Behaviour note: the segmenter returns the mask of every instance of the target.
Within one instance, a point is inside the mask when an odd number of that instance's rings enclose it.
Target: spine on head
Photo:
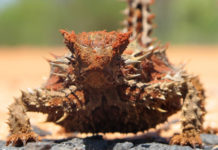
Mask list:
[[[150,7],[154,2],[154,0],[126,0],[128,4],[128,8],[124,11],[124,13],[127,17],[127,20],[124,22],[125,26],[125,31],[132,31],[132,38],[137,40],[138,42],[144,46],[149,46],[152,42],[153,41],[151,37],[150,36],[152,32],[153,27],[152,22],[153,18],[155,17],[153,13],[152,15],[150,11]]]

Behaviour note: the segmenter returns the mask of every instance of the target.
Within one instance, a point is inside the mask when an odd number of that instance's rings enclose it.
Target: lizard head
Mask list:
[[[117,76],[117,73],[122,62],[121,55],[126,48],[129,42],[129,38],[131,33],[121,33],[113,31],[113,32],[100,31],[92,32],[85,32],[78,34],[73,33],[75,32],[69,33],[63,30],[61,30],[65,40],[65,43],[71,52],[75,56],[76,62],[75,69],[77,73],[76,75],[78,80],[80,80],[81,83],[93,88],[100,88],[114,84],[114,77]]]

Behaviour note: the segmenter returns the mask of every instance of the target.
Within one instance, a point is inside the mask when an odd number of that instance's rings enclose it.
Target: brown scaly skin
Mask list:
[[[139,33],[149,31],[145,29],[131,36],[130,32],[124,33],[100,31],[76,34],[74,32],[70,33],[63,30],[60,31],[64,37],[66,45],[71,52],[62,57],[58,57],[53,61],[49,61],[51,68],[50,76],[47,82],[40,88],[22,92],[22,96],[16,100],[9,108],[9,118],[8,122],[11,134],[7,140],[7,145],[11,144],[15,146],[24,145],[30,141],[37,141],[38,137],[32,130],[26,112],[39,112],[48,114],[47,121],[56,123],[64,127],[67,132],[81,132],[85,133],[90,132],[95,133],[104,132],[119,132],[123,133],[143,131],[151,128],[155,128],[155,126],[166,121],[168,117],[182,109],[181,125],[182,123],[182,133],[174,136],[171,140],[170,144],[189,145],[195,147],[195,145],[201,146],[202,144],[199,134],[201,130],[205,112],[204,103],[205,98],[203,89],[197,77],[187,74],[182,67],[174,67],[168,60],[165,53],[166,47],[161,47],[150,42],[146,43],[140,42],[141,37]],[[141,21],[132,23],[139,24]],[[144,7],[149,5],[143,3]],[[137,7],[140,11],[142,7]],[[132,28],[130,31],[134,32]],[[146,0],[145,2],[151,3]]]

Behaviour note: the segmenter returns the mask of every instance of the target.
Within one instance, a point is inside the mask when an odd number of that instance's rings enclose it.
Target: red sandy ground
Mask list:
[[[49,66],[44,58],[51,58],[50,52],[59,55],[64,54],[67,50],[62,47],[46,47],[42,48],[24,47],[1,47],[0,50],[0,140],[5,140],[8,134],[8,128],[6,122],[8,117],[7,114],[7,106],[13,102],[13,97],[21,96],[19,89],[35,88],[40,86],[44,81],[49,74]],[[171,62],[178,64],[184,62],[188,62],[186,67],[189,73],[193,73],[199,75],[204,86],[206,90],[207,97],[207,101],[206,106],[208,113],[205,119],[205,126],[209,125],[213,127],[218,127],[218,58],[218,46],[171,46],[167,52],[168,55]],[[31,120],[32,124],[37,126],[44,130],[54,133],[51,135],[44,138],[62,138],[68,136],[65,134],[60,134],[60,127],[55,125],[51,123],[44,123],[45,118],[46,116],[41,114],[35,113],[29,113]],[[167,137],[171,136],[174,133],[179,131],[180,127],[178,123],[160,125],[156,128],[166,129],[161,131],[161,135]],[[133,134],[123,135],[117,133],[113,134],[108,134],[104,137],[109,139],[113,138],[119,138],[125,136],[134,136]],[[178,113],[169,119],[170,120],[179,119]],[[87,136],[83,134],[78,135],[81,137]],[[142,133],[137,134],[141,135]]]

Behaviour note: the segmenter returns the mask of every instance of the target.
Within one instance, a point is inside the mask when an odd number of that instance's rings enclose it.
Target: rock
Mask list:
[[[201,134],[201,136],[203,143],[205,143],[207,145],[218,145],[218,136],[217,135],[207,134]]]
[[[87,147],[83,144],[83,140],[78,138],[74,138],[74,139],[58,144],[57,144],[50,149],[53,150],[85,150],[86,148]]]
[[[94,137],[90,137],[82,139],[78,138],[74,138],[71,140],[70,140],[63,142],[60,143],[55,145],[51,150],[102,150],[107,149],[107,148],[109,145],[107,141],[105,140],[100,136],[92,136]]]
[[[0,141],[0,150],[17,150],[17,148],[13,147],[9,147],[5,146],[5,142],[4,141]]]
[[[144,144],[141,144],[136,147],[131,149],[132,150],[193,150],[191,147],[187,146],[185,146],[171,145],[156,143],[148,143]]]
[[[206,147],[205,145],[203,150],[218,150],[218,149],[215,148],[215,146],[210,146],[206,145]]]
[[[54,144],[53,142],[37,142],[35,143],[29,143],[21,150],[50,150],[51,148]]]
[[[5,144],[5,142],[1,141],[0,142],[0,147],[4,146]]]
[[[28,143],[26,146],[17,148],[9,146],[10,147],[6,147],[4,141],[0,141],[0,150],[158,150],[193,150],[191,147],[187,146],[169,145],[164,141],[163,140],[164,144],[158,141],[146,141],[143,139],[132,139],[110,140],[105,140],[100,136],[92,136],[94,137],[83,138],[85,139],[79,138],[66,139],[58,140],[45,140],[42,142],[32,143]],[[203,150],[218,150],[218,136],[214,135],[204,134],[201,135],[203,141],[205,145]],[[196,150],[201,150],[200,148],[196,148]]]
[[[55,143],[49,142],[38,142],[36,143],[28,143],[26,146],[22,147],[21,147],[5,146],[5,142],[4,145],[0,147],[0,150],[50,150],[51,148],[54,144]]]
[[[128,150],[134,146],[134,144],[130,142],[126,142],[122,143],[118,143],[114,146],[113,150]]]

